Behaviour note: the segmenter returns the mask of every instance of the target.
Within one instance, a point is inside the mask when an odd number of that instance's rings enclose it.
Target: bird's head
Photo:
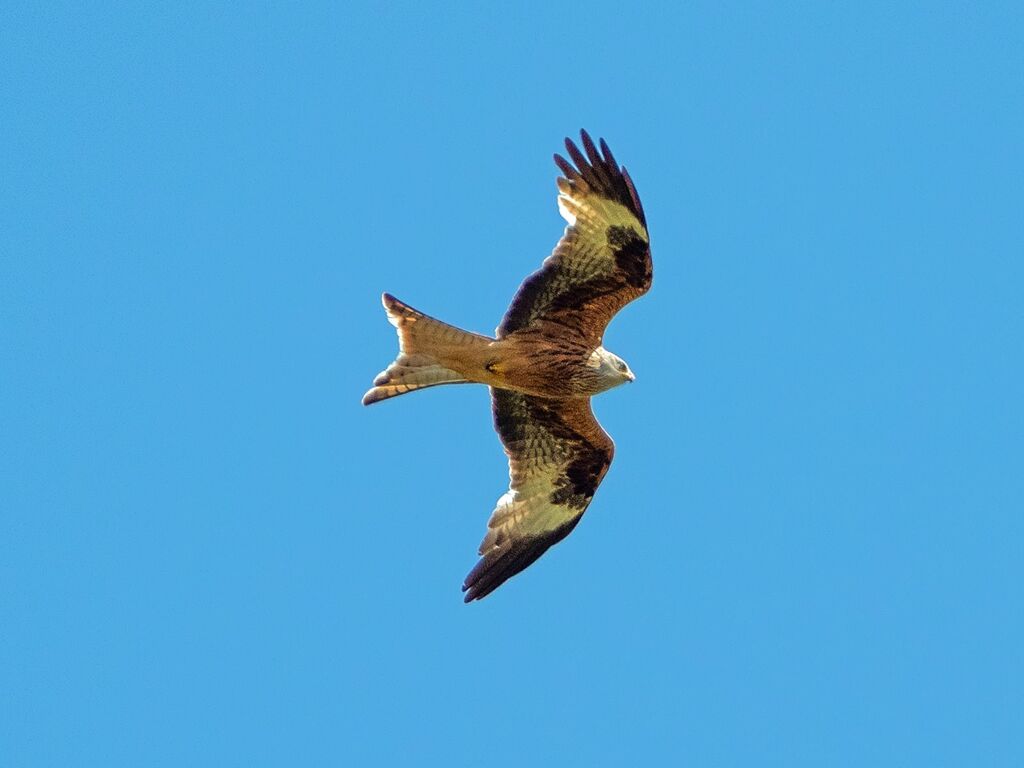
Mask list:
[[[596,370],[597,376],[603,391],[627,382],[635,381],[635,376],[623,359],[599,346],[590,356],[586,365]]]

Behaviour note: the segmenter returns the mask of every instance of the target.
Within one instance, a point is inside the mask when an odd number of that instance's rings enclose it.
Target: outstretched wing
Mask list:
[[[575,166],[556,154],[554,158],[564,175],[557,180],[559,209],[569,224],[554,251],[537,271],[526,279],[515,296],[497,332],[499,338],[531,326],[560,333],[568,326],[580,332],[596,346],[600,345],[606,326],[617,311],[650,288],[652,280],[652,265],[645,219],[640,201],[626,169],[618,166],[605,141],[600,139],[600,154],[587,132],[580,131],[585,155],[567,137],[566,148]]]
[[[588,399],[547,399],[491,388],[495,425],[509,459],[511,488],[498,501],[479,551],[482,558],[468,575],[463,586],[466,602],[484,597],[508,579],[533,563],[550,547],[567,536],[580,520],[612,460],[614,444],[595,419]]]

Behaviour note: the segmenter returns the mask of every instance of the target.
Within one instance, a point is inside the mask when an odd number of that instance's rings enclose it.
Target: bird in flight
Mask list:
[[[581,131],[582,152],[568,137],[564,143],[571,162],[556,154],[553,158],[563,175],[557,179],[559,211],[569,223],[551,255],[522,283],[493,338],[462,330],[425,315],[386,293],[381,297],[389,320],[397,329],[400,349],[396,360],[374,379],[374,385],[362,398],[365,405],[435,385],[474,382],[490,386],[494,424],[509,460],[510,487],[498,501],[479,549],[480,559],[463,582],[465,603],[485,597],[568,535],[580,521],[613,459],[614,444],[593,416],[590,397],[636,378],[624,361],[601,346],[608,322],[623,306],[648,291],[652,282],[652,265],[645,215],[630,176],[616,161],[603,138],[597,147],[585,130]]]

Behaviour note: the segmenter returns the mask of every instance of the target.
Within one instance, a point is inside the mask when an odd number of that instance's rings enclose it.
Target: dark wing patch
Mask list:
[[[488,531],[480,547],[481,559],[468,575],[463,586],[466,602],[483,597],[534,562],[549,548],[567,536],[578,523],[610,465],[615,445],[594,418],[588,399],[557,399],[539,398],[505,390],[491,389],[495,425],[509,459],[510,489],[500,498],[488,524]]]
[[[652,281],[652,266],[645,216],[634,186],[625,168],[619,167],[604,140],[600,140],[600,153],[587,133],[582,131],[581,138],[585,154],[571,140],[566,139],[567,152],[576,166],[557,154],[554,160],[565,176],[558,179],[560,211],[569,223],[562,238],[540,269],[525,280],[513,300],[497,332],[499,338],[531,326],[563,334],[567,326],[599,344],[609,321],[619,309],[648,290]]]
[[[610,226],[606,234],[609,243],[613,248],[615,263],[629,286],[638,289],[646,289],[651,279],[650,259],[649,246],[633,228],[619,226]]]

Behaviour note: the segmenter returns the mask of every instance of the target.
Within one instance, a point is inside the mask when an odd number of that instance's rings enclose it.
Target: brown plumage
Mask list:
[[[554,155],[563,176],[557,180],[559,209],[569,224],[554,251],[520,287],[493,338],[470,333],[433,319],[384,293],[383,302],[389,319],[398,331],[400,351],[394,363],[379,375],[363,399],[364,405],[437,384],[476,382],[490,386],[495,426],[510,462],[510,488],[498,501],[479,551],[481,558],[463,584],[466,601],[482,598],[533,562],[572,531],[581,518],[611,462],[615,445],[593,417],[589,397],[634,378],[625,363],[601,347],[606,326],[617,311],[651,287],[652,269],[645,215],[626,168],[619,167],[603,139],[599,149],[584,130],[581,134],[583,152],[568,138],[565,145],[572,162]]]

